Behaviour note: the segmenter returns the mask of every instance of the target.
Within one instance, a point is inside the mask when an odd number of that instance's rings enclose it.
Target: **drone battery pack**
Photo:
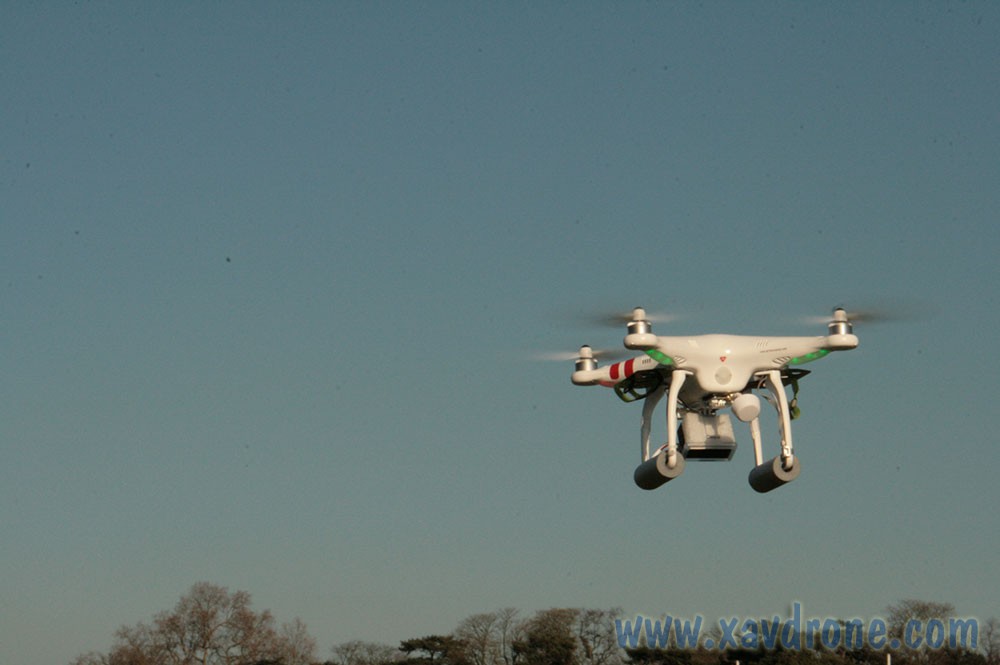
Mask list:
[[[681,426],[683,435],[682,453],[687,460],[712,461],[727,461],[731,459],[736,449],[736,442],[732,425],[728,414],[705,415],[692,412],[683,413]]]

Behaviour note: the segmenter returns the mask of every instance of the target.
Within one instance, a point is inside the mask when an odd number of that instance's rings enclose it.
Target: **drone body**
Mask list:
[[[768,492],[798,477],[801,468],[793,452],[790,423],[797,411],[794,398],[790,403],[784,389],[789,384],[797,391],[798,379],[809,373],[796,366],[827,356],[831,352],[856,348],[858,340],[843,308],[835,310],[826,335],[811,337],[769,337],[714,334],[687,337],[654,335],[644,309],[635,307],[624,342],[625,347],[645,354],[600,368],[590,346],[581,347],[572,376],[573,384],[610,386],[625,402],[644,400],[641,428],[642,461],[634,473],[635,482],[643,489],[654,489],[682,474],[686,460],[729,460],[737,447],[727,409],[750,426],[756,464],[748,479],[757,492]],[[767,461],[763,459],[759,424],[760,400],[754,392],[760,390],[777,411],[780,432],[781,454]],[[651,454],[650,445],[653,409],[667,395],[667,443]]]

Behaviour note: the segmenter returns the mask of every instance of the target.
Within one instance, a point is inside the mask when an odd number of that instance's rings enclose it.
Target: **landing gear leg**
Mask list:
[[[756,418],[751,424],[751,433],[754,440],[756,465],[749,475],[749,482],[753,489],[762,493],[770,491],[797,478],[801,470],[800,463],[793,453],[790,419],[790,408],[781,379],[780,371],[772,370],[758,375],[764,379],[765,385],[773,397],[773,403],[777,409],[781,442],[781,454],[767,461],[763,461],[759,440],[759,425]]]
[[[677,404],[680,391],[688,373],[681,370],[673,370],[671,377],[667,408],[667,436],[666,453],[668,466],[672,467],[676,465],[678,458],[682,459],[678,453],[677,432],[678,428],[677,411]]]
[[[641,432],[642,462],[635,470],[634,479],[639,488],[652,490],[681,475],[685,467],[684,457],[678,452],[677,429],[677,405],[679,393],[688,372],[673,370],[667,399],[667,443],[651,456],[649,445],[652,419],[655,408],[664,395],[665,388],[661,386],[646,398],[643,408]]]
[[[641,461],[644,462],[650,458],[650,440],[652,424],[652,417],[657,405],[662,398],[666,391],[666,386],[661,385],[646,397],[643,403],[641,426]]]
[[[772,370],[766,373],[765,384],[774,398],[779,417],[779,428],[781,439],[781,451],[782,467],[789,469],[794,460],[792,443],[790,407],[782,384],[780,372],[776,370]]]

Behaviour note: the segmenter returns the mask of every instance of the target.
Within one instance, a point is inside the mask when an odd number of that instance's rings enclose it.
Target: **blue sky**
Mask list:
[[[903,597],[948,601],[964,616],[1000,615],[995,431],[997,295],[1000,11],[994,3],[256,3],[48,3],[8,5],[0,22],[0,267],[2,334],[0,661],[65,662],[82,651],[108,649],[118,625],[149,619],[201,579],[248,592],[281,621],[302,617],[327,657],[331,646],[351,638],[388,642],[449,631],[465,616],[502,607],[618,607],[642,614],[784,616],[793,600],[814,616],[872,617]],[[731,463],[690,465],[682,478],[651,494],[635,488],[639,410],[601,389],[572,387],[569,364],[537,362],[535,352],[617,344],[624,331],[590,327],[583,314],[640,305],[684,315],[656,332],[820,334],[798,320],[839,305],[892,305],[916,315],[895,324],[857,326],[861,347],[810,366],[794,431],[801,479],[766,496],[753,493],[745,480],[753,459],[746,429]]]

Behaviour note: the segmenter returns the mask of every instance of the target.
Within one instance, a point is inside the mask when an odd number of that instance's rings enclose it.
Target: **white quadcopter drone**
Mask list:
[[[790,423],[798,414],[796,399],[799,379],[810,372],[796,367],[824,357],[831,352],[857,348],[859,341],[843,308],[835,309],[826,335],[811,337],[766,337],[714,334],[687,337],[654,335],[647,313],[639,306],[632,311],[623,346],[645,354],[600,368],[591,346],[581,346],[571,381],[580,386],[600,385],[612,388],[625,403],[644,399],[641,423],[641,462],[634,472],[634,480],[641,489],[653,490],[683,474],[686,460],[730,460],[737,446],[729,416],[719,412],[727,408],[741,421],[749,424],[756,464],[749,474],[749,485],[759,493],[768,492],[797,478],[801,469],[798,458],[794,456]],[[764,398],[777,409],[781,453],[767,461],[763,459],[759,421],[761,403],[754,391],[763,391]],[[667,398],[666,418],[667,442],[653,453],[649,450],[653,411],[665,394]],[[789,402],[784,386],[793,386],[793,399]]]

